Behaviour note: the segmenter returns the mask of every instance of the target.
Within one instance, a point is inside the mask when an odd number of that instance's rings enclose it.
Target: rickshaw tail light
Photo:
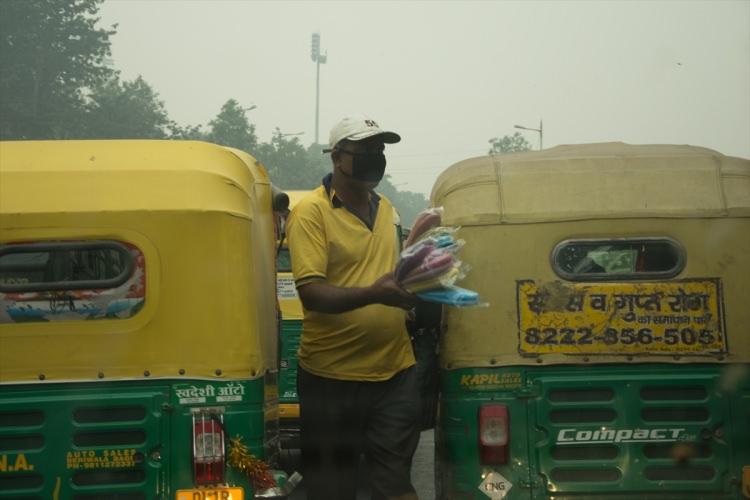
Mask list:
[[[226,452],[224,432],[224,422],[223,413],[215,409],[203,408],[205,409],[194,409],[192,415],[193,442],[192,457],[194,484],[199,485],[210,485],[224,483],[225,472]]]
[[[479,440],[480,462],[483,464],[505,464],[507,461],[507,451],[510,444],[509,435],[509,415],[507,406],[500,404],[488,404],[480,406],[479,413]]]

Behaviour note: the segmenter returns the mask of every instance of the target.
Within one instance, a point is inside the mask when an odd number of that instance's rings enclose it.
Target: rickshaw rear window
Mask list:
[[[52,242],[5,245],[0,245],[0,292],[11,293],[70,290],[84,290],[114,288],[120,286],[130,278],[134,270],[134,262],[130,250],[124,244],[113,241],[89,241],[85,242]]]
[[[626,280],[668,278],[674,277],[681,272],[685,264],[685,254],[681,245],[670,238],[641,238],[635,239],[591,240],[567,240],[560,243],[554,248],[552,255],[552,265],[556,274],[565,279],[575,281],[609,280],[614,279]]]

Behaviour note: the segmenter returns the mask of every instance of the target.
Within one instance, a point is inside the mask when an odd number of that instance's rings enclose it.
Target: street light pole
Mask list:
[[[312,34],[311,58],[316,64],[316,100],[315,123],[315,144],[319,144],[319,88],[320,66],[321,64],[325,64],[327,60],[327,54],[320,54],[320,34],[316,32]]]
[[[540,124],[538,129],[534,128],[531,128],[519,125],[514,125],[514,128],[519,129],[525,130],[534,131],[539,133],[539,150],[543,149],[543,123],[541,119],[540,120]]]

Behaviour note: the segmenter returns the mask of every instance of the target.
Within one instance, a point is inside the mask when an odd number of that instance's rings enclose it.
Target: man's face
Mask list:
[[[381,138],[376,136],[358,141],[342,141],[337,148],[338,153],[338,157],[335,163],[336,167],[342,171],[349,180],[361,184],[369,189],[376,187],[380,181],[364,181],[353,178],[355,168],[354,162],[362,162],[362,158],[356,158],[360,155],[376,155],[383,154],[385,146]]]

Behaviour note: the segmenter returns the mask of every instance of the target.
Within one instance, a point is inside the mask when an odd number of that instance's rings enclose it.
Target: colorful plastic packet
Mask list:
[[[418,215],[415,221],[404,245],[405,247],[409,247],[414,243],[427,231],[441,224],[443,208],[439,207],[425,210]]]
[[[451,266],[439,274],[431,278],[403,285],[403,288],[412,293],[417,294],[428,291],[437,290],[452,286],[458,279],[460,275],[460,270],[458,266]]]
[[[479,302],[479,296],[477,292],[470,290],[454,286],[454,287],[432,290],[415,294],[422,299],[429,302],[434,302],[459,307],[465,307],[481,305]]]
[[[420,265],[423,261],[434,249],[434,242],[431,240],[426,240],[408,248],[401,253],[401,257],[394,272],[395,277],[399,281],[408,275],[408,273]]]

